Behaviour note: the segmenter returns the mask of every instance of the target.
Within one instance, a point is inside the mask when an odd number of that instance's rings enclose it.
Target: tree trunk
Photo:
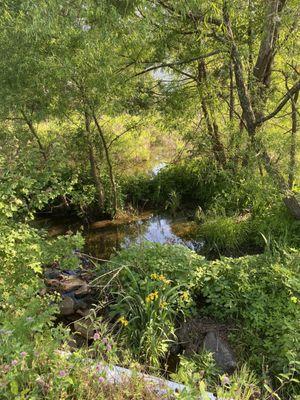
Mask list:
[[[253,61],[253,53],[254,55],[253,49],[254,45],[253,30],[252,9],[253,11],[253,0],[248,0],[248,27],[247,31],[248,39],[248,80],[247,84],[248,90],[251,90],[252,82]]]
[[[253,70],[253,85],[251,89],[251,94],[254,100],[253,106],[257,120],[263,116],[263,110],[265,106],[267,99],[266,89],[270,87],[270,83],[273,63],[276,52],[276,48],[279,36],[280,14],[287,0],[269,0],[267,7],[266,6],[265,21],[262,37],[256,63]]]
[[[112,200],[113,216],[115,216],[117,212],[118,207],[117,200],[117,192],[113,169],[111,161],[108,147],[104,136],[103,131],[95,115],[96,114],[93,114],[93,118],[101,140],[103,145],[105,155],[108,167],[109,174],[111,186],[112,194]]]
[[[252,105],[252,100],[248,92],[244,79],[243,66],[237,46],[235,42],[234,36],[232,31],[228,8],[228,0],[224,0],[223,15],[227,33],[227,37],[231,46],[231,55],[234,66],[235,77],[239,101],[240,103],[245,121],[246,128],[252,144],[257,154],[261,159],[267,172],[271,175],[278,186],[281,192],[284,196],[284,202],[290,212],[296,219],[300,219],[300,206],[299,202],[293,193],[289,189],[288,185],[269,155],[263,144],[256,139],[256,131],[259,124],[258,121],[259,117],[254,113],[254,109]],[[269,73],[270,63],[274,59],[261,56],[267,53],[266,48],[271,45],[267,32],[264,33],[267,35],[262,41],[260,52],[256,66],[256,78],[261,80],[265,76],[266,79],[260,82],[266,82],[270,78]],[[272,7],[276,2],[278,10],[278,6],[279,2],[282,8],[286,0],[272,0]],[[263,66],[263,60],[268,61],[264,68]],[[274,18],[273,15],[268,18]],[[257,74],[259,70],[261,74]]]
[[[232,123],[234,116],[234,87],[233,72],[233,68],[231,60],[230,59],[229,67],[229,71],[230,85],[229,90],[230,90],[229,109],[229,118]]]
[[[35,139],[37,143],[41,154],[45,162],[49,159],[48,158],[46,150],[42,143],[36,130],[30,118],[28,118],[24,111],[21,111],[22,117],[23,115],[24,120],[28,127],[31,133]]]
[[[94,147],[91,135],[90,122],[90,118],[87,112],[85,112],[85,123],[86,135],[89,153],[89,159],[91,171],[91,173],[94,183],[96,189],[97,197],[97,202],[100,209],[103,210],[104,206],[104,191],[97,166],[96,158],[95,153]]]
[[[297,122],[297,110],[296,105],[298,98],[298,93],[296,93],[294,97],[291,98],[291,104],[292,112],[291,116],[292,120],[291,139],[290,150],[289,174],[288,180],[289,186],[290,189],[292,189],[294,184],[295,175],[296,167],[296,144]]]
[[[265,23],[262,38],[258,55],[256,63],[253,71],[253,75],[257,82],[262,86],[268,87],[270,83],[271,74],[271,70],[275,54],[279,30],[280,20],[279,14],[282,10],[287,0],[269,0],[266,11],[265,18]]]
[[[226,159],[225,150],[222,142],[221,141],[219,133],[219,129],[215,119],[205,98],[201,95],[201,107],[206,123],[208,132],[211,138],[212,146],[213,153],[216,160],[219,165],[224,168],[226,164]],[[206,74],[206,69],[204,60],[200,60],[198,63],[198,73],[197,82],[198,86],[202,85],[205,83],[207,75]]]

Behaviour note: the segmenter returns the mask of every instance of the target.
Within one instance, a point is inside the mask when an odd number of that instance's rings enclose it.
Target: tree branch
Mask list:
[[[136,77],[154,70],[161,68],[172,67],[180,65],[186,64],[203,59],[207,58],[220,53],[222,51],[218,50],[217,50],[192,58],[188,60],[177,61],[166,63],[162,63],[158,65],[155,65],[145,69],[146,70],[141,71],[133,76],[134,77]]]
[[[132,126],[131,126],[124,131],[122,132],[118,135],[113,138],[107,146],[108,150],[110,148],[113,143],[119,139],[124,135],[133,129],[138,128],[136,127],[143,125],[141,124],[143,123],[139,122],[137,123]]]
[[[259,125],[272,118],[277,115],[280,111],[285,105],[295,94],[299,92],[300,88],[300,80],[286,93],[281,101],[275,109],[275,110],[266,116],[261,118],[257,121],[256,122],[257,125]]]

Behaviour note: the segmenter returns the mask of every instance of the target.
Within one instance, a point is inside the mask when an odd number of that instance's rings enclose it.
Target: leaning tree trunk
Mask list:
[[[294,97],[291,98],[291,104],[292,112],[291,116],[292,120],[291,139],[290,150],[289,174],[288,183],[289,181],[289,188],[292,189],[294,184],[295,175],[296,167],[296,144],[297,122],[297,110],[296,105],[298,98],[298,93],[296,93]]]
[[[103,131],[94,113],[93,115],[93,119],[95,123],[97,129],[103,145],[105,155],[109,173],[111,187],[112,193],[112,202],[113,216],[115,216],[117,212],[118,207],[117,198],[117,192],[112,163],[110,157],[109,151],[104,135]]]
[[[233,72],[233,68],[232,63],[230,60],[229,69],[229,77],[230,81],[229,90],[229,119],[231,123],[233,121],[235,109],[234,108],[234,85]]]
[[[225,23],[228,42],[230,43],[230,52],[234,66],[234,70],[238,96],[245,120],[245,125],[253,147],[260,158],[266,170],[273,178],[284,197],[283,201],[290,212],[296,219],[300,219],[300,203],[296,197],[289,188],[288,184],[283,177],[262,143],[259,140],[256,136],[257,128],[265,121],[269,119],[275,113],[270,113],[268,118],[262,118],[260,113],[256,113],[252,100],[244,80],[243,66],[239,52],[236,44],[231,25],[229,14],[229,7],[228,0],[224,0],[223,14]],[[269,32],[265,28],[255,69],[255,78],[263,84],[268,86],[271,72],[271,65],[275,54],[269,51],[273,50],[278,36],[278,29],[277,18],[273,22],[274,16],[274,12],[270,15],[267,15],[267,21],[266,26],[272,26],[272,37],[274,42],[271,41]],[[269,6],[273,8],[276,12],[280,11],[285,3],[285,0],[272,0]],[[298,83],[290,90],[289,95],[298,93]],[[268,21],[269,18],[273,21]]]
[[[38,134],[35,127],[34,126],[32,120],[26,115],[24,111],[21,111],[21,113],[25,122],[27,125],[29,130],[35,139],[38,145],[39,149],[40,152],[45,162],[47,162],[48,159],[47,152],[43,144],[42,143]]]
[[[91,135],[90,122],[90,118],[87,112],[85,112],[85,121],[86,137],[88,146],[89,154],[89,158],[91,173],[94,183],[96,189],[97,197],[97,202],[100,209],[103,210],[104,206],[105,197],[104,196],[104,191],[99,172],[97,166],[96,157],[93,143]]]
[[[224,168],[226,164],[226,159],[225,150],[222,142],[220,138],[219,130],[218,125],[215,119],[211,109],[205,98],[201,94],[201,107],[205,120],[207,128],[208,133],[211,139],[212,149],[215,158],[217,162],[220,166]],[[204,60],[198,61],[198,70],[197,83],[199,87],[205,83],[207,76],[205,64]]]

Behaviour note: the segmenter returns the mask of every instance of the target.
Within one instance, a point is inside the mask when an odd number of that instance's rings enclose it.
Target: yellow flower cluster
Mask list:
[[[167,305],[167,302],[165,301],[161,301],[159,305],[161,309],[165,309]]]
[[[122,324],[122,325],[126,327],[128,324],[129,323],[127,319],[123,316],[121,316],[118,320],[118,322]]]
[[[152,302],[153,301],[158,298],[158,293],[159,292],[155,291],[151,293],[146,297],[145,301],[146,299],[146,303]]]
[[[183,301],[189,301],[190,299],[189,293],[186,291],[184,291],[183,293],[182,291],[181,298]]]
[[[163,274],[159,275],[156,273],[154,273],[150,275],[150,278],[157,281],[160,281],[168,285],[169,283],[170,285],[171,281],[167,279]]]

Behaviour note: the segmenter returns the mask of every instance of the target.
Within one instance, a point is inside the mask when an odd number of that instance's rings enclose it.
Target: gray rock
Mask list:
[[[231,373],[235,370],[236,366],[236,362],[232,351],[229,346],[219,335],[216,331],[211,331],[206,334],[203,343],[203,349],[204,349],[212,353],[216,362],[217,366],[225,372]]]
[[[92,321],[88,319],[82,319],[78,321],[75,321],[74,323],[74,327],[75,333],[79,334],[80,335],[86,339],[92,339],[96,328]]]
[[[179,344],[184,352],[186,356],[191,356],[196,353],[200,353],[202,351],[204,338],[208,332],[215,331],[220,333],[223,337],[227,337],[228,326],[217,322],[209,318],[203,317],[194,317],[184,322],[177,331],[176,334],[178,338]]]
[[[67,316],[72,314],[75,312],[74,308],[75,304],[74,300],[70,297],[67,296],[63,298],[59,306],[60,311],[61,315]]]

